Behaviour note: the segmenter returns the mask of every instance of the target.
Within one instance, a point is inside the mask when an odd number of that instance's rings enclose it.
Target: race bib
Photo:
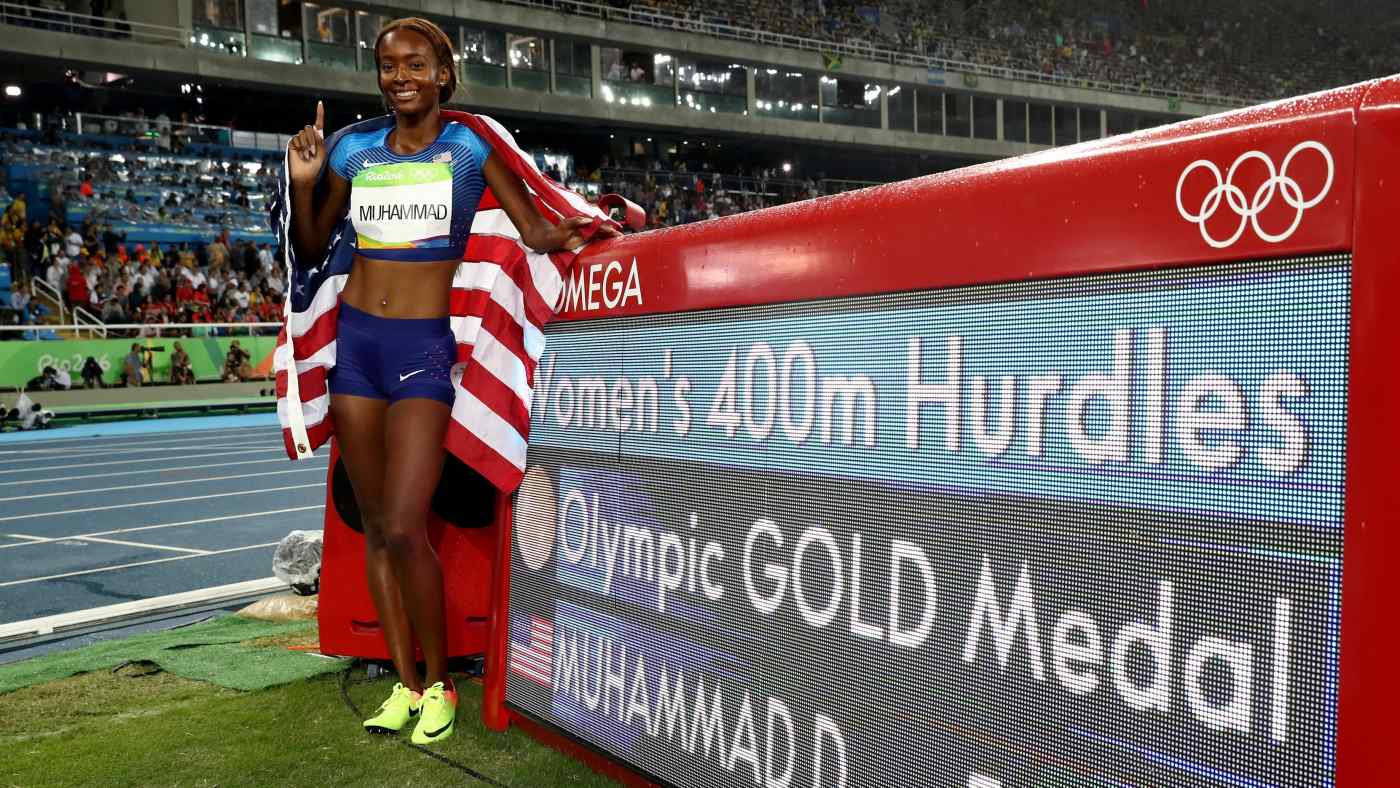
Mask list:
[[[452,162],[408,162],[363,167],[353,178],[351,194],[351,214],[360,249],[448,247],[452,210],[453,184]]]

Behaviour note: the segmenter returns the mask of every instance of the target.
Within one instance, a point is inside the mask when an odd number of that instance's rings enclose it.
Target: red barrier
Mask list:
[[[442,566],[446,607],[448,657],[481,655],[486,649],[490,603],[491,568],[497,531],[490,523],[491,510],[484,481],[475,482],[459,463],[449,462],[429,517],[429,538]],[[365,542],[353,496],[339,458],[338,447],[332,443],[327,485],[324,541],[318,614],[321,652],[329,654],[384,660],[390,657],[366,581]]]

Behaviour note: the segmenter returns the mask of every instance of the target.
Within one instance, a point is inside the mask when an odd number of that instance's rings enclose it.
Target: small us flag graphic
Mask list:
[[[511,637],[508,668],[510,672],[551,689],[553,623],[547,620],[532,616],[528,632],[528,641],[524,644]]]

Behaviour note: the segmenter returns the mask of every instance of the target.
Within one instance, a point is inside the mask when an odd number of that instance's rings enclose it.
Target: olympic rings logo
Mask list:
[[[1199,226],[1202,237],[1211,247],[1219,249],[1231,246],[1241,237],[1247,226],[1252,224],[1256,234],[1266,242],[1277,243],[1289,238],[1299,227],[1305,211],[1320,204],[1329,191],[1334,179],[1334,163],[1330,152],[1320,143],[1311,140],[1299,143],[1285,157],[1281,167],[1276,170],[1273,161],[1261,151],[1248,151],[1238,158],[1223,177],[1219,168],[1211,161],[1199,160],[1188,165],[1181,175],[1176,188],[1176,205],[1182,218]],[[1294,157],[1306,150],[1316,150],[1322,157],[1327,170],[1325,182],[1317,196],[1304,200],[1301,187],[1288,173]],[[1204,168],[1214,176],[1216,184],[1205,196],[1198,213],[1190,214],[1182,204],[1182,188],[1188,176],[1198,168]],[[1287,230],[1277,234],[1268,233],[1259,224],[1258,216],[1272,201],[1277,191],[1284,202],[1297,212]],[[1268,177],[1254,193],[1252,199],[1247,202],[1245,192],[1233,183],[1235,174],[1242,165],[1253,159],[1261,161],[1267,169]],[[1212,237],[1205,225],[1223,205],[1227,205],[1239,218],[1239,224],[1232,236],[1222,241]]]

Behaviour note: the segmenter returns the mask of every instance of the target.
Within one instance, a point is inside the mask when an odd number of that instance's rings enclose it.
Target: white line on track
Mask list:
[[[279,541],[268,543],[211,551],[198,555],[183,555],[77,571],[54,575],[3,582],[0,582],[0,588],[90,574],[148,565],[224,554],[279,545]]]
[[[224,497],[265,493],[324,486],[324,481],[314,483],[221,493],[111,505],[26,514],[0,517],[0,522],[99,511],[137,507],[158,504],[202,500]]]
[[[61,541],[68,539],[83,539],[93,537],[136,532],[157,529],[204,524],[269,515],[277,515],[294,512],[325,509],[323,504],[305,506],[230,515],[225,515],[144,526],[115,529],[71,536],[49,537],[39,537],[21,534],[2,534],[11,537],[30,541],[18,544],[0,545],[0,550],[13,547]]]
[[[111,435],[103,436],[93,435],[46,439],[43,444],[84,443],[117,439],[146,439],[156,441],[166,439],[193,436],[221,436],[273,431],[279,429],[271,425],[254,425],[256,426],[234,427],[205,430],[201,429],[193,429],[139,434]],[[81,426],[76,430],[82,430]]]
[[[48,472],[58,470],[77,468],[91,468],[95,466],[106,467],[116,465],[165,461],[180,461],[210,457],[222,457],[255,453],[275,453],[283,458],[287,457],[283,447],[276,448],[252,449],[214,452],[203,454],[180,455],[171,457],[150,458],[78,463],[66,465],[28,467],[0,469],[0,474],[22,472]],[[327,452],[323,450],[315,456],[326,456]]]
[[[190,430],[158,433],[78,437],[41,440],[42,445],[32,448],[53,447],[61,447],[66,444],[89,445],[106,441],[136,439],[123,445],[135,446],[145,442],[158,443],[162,441],[189,439],[233,439],[244,435],[275,434],[279,431],[270,425],[255,427],[233,428],[218,430]],[[25,449],[4,450],[7,451],[24,451]]]
[[[96,478],[170,472],[178,472],[210,468],[223,468],[243,465],[281,463],[286,465],[291,463],[284,457],[270,459],[229,462],[195,465],[183,465],[172,467],[94,474],[89,474],[61,477],[43,478],[4,482],[0,482],[0,486],[36,484],[46,484],[67,481]],[[191,481],[203,481],[206,479],[192,479]],[[93,467],[91,464],[81,467]],[[208,456],[223,456],[216,454]]]
[[[68,458],[91,456],[105,456],[147,453],[187,452],[193,449],[211,449],[215,448],[242,449],[257,448],[266,449],[283,447],[281,443],[267,443],[257,446],[242,442],[238,443],[224,443],[216,444],[202,443],[190,446],[169,446],[141,448],[130,448],[114,450],[102,449],[78,452],[65,451],[61,452],[33,452],[20,456],[14,455],[0,456],[0,461],[11,462],[19,462],[53,456]]]
[[[163,550],[202,555],[211,552],[207,550],[150,544],[103,538],[93,537],[71,537],[69,538],[93,542],[113,544],[159,550]]]
[[[146,441],[103,444],[100,439],[94,439],[67,446],[53,446],[47,441],[23,448],[0,450],[0,456],[47,454],[63,453],[76,448],[127,449],[166,447],[207,443],[211,441],[224,442],[238,441],[247,438],[280,439],[281,435],[268,430],[241,434],[229,434],[214,436],[194,436],[182,437],[171,435]]]
[[[188,485],[228,480],[313,472],[324,474],[326,470],[322,467],[307,467],[264,472],[199,478],[105,487],[101,488],[90,488],[4,497],[0,497],[0,502],[36,499],[40,498],[125,490],[177,485]]]

